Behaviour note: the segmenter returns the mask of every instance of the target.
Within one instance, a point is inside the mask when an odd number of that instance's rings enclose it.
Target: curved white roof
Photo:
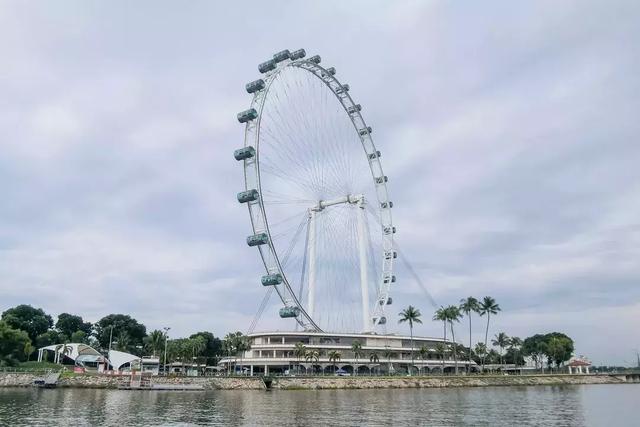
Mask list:
[[[68,344],[57,344],[43,347],[38,350],[47,350],[60,353],[63,353],[64,346],[68,347],[66,356],[75,361],[79,356],[91,356],[102,357],[101,353],[96,350],[90,346],[86,344],[82,343],[70,343]]]

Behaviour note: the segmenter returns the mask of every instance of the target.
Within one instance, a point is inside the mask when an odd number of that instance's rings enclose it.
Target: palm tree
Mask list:
[[[496,303],[495,299],[489,296],[485,296],[480,304],[479,314],[482,316],[487,315],[487,320],[484,343],[486,348],[488,339],[488,334],[490,319],[491,314],[497,315],[497,313],[501,310],[500,306]],[[484,366],[485,360],[483,357],[482,362],[482,369],[484,372]]]
[[[442,367],[442,372],[444,375],[445,359],[447,349],[447,347],[444,343],[440,342],[435,345],[436,352],[440,354],[442,358],[442,363],[441,361]]]
[[[163,349],[165,337],[164,332],[159,330],[153,330],[144,340],[149,350],[150,350],[154,357]]]
[[[423,366],[420,367],[422,368],[424,366],[424,362],[429,352],[429,350],[424,344],[423,347],[422,345],[418,351],[418,352],[423,363]],[[419,369],[419,374],[421,370],[421,369]]]
[[[406,309],[399,313],[400,318],[398,323],[408,322],[410,327],[411,343],[411,367],[413,367],[414,361],[414,356],[413,333],[413,323],[422,323],[421,319],[420,321],[421,314],[419,310],[410,305]],[[408,372],[411,376],[411,368],[409,368]]]
[[[390,374],[391,372],[391,365],[390,360],[393,354],[393,353],[388,346],[386,346],[384,351],[383,352],[383,357],[385,357],[386,358],[388,363],[387,368],[388,373]]]
[[[478,342],[475,347],[474,351],[478,357],[483,361],[487,353],[487,349],[485,344],[481,342]]]
[[[472,337],[472,318],[471,313],[473,312],[478,313],[480,306],[478,300],[475,298],[470,296],[465,299],[461,299],[459,307],[461,311],[465,313],[468,318],[469,322],[469,355],[468,360],[469,362],[468,371],[470,371],[471,363],[470,365],[471,359]]]
[[[294,350],[294,354],[297,358],[297,362],[296,371],[299,371],[300,360],[304,357],[306,353],[306,349],[305,345],[301,342],[299,342],[295,344]]]
[[[334,375],[337,367],[335,363],[341,359],[341,353],[337,351],[333,350],[334,351],[329,352],[328,356],[330,363],[333,363],[334,371]]]
[[[444,317],[446,318],[446,322],[449,323],[451,331],[452,336],[453,348],[453,352],[455,368],[455,374],[458,373],[457,352],[455,337],[454,326],[454,322],[458,322],[462,316],[458,307],[454,305],[450,305],[444,309]]]
[[[379,361],[379,357],[376,351],[375,351],[371,353],[369,359],[371,364],[377,364]]]
[[[358,361],[360,356],[364,355],[363,351],[362,350],[362,345],[360,341],[356,340],[352,343],[352,344],[351,348],[354,354],[356,365],[354,372],[357,376],[357,367]]]
[[[508,336],[503,332],[499,332],[492,341],[492,345],[497,346],[501,349],[499,353],[501,365],[503,365],[503,369],[504,369],[504,365],[503,352],[504,348],[508,346],[510,342],[510,340]]]
[[[116,339],[117,349],[120,351],[126,352],[129,350],[130,344],[130,339],[129,335],[126,330],[121,330],[118,334]]]
[[[523,344],[523,340],[521,338],[517,337],[511,337],[509,340],[509,347],[512,351],[514,359],[514,364],[517,369],[518,365],[520,353],[520,348],[521,348]]]

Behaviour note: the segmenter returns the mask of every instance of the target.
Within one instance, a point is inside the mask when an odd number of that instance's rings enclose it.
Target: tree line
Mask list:
[[[184,338],[169,339],[167,331],[155,330],[148,333],[146,326],[126,314],[109,314],[93,324],[84,320],[81,316],[67,313],[60,313],[54,323],[52,316],[46,313],[42,309],[23,304],[4,311],[0,319],[0,366],[14,366],[34,358],[38,348],[56,344],[83,343],[89,345],[106,354],[110,348],[140,356],[146,355],[159,357],[162,364],[179,361],[185,363],[213,364],[224,355],[236,355],[243,346],[239,342],[247,341],[241,332],[232,333],[221,339],[206,331],[198,332]]]

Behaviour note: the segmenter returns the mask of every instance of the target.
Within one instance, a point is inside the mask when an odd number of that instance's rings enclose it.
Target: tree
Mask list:
[[[423,363],[423,364],[419,370],[419,374],[424,364],[424,362],[427,357],[427,356],[429,353],[429,349],[424,345],[422,345],[418,351],[418,352]]]
[[[485,342],[484,340],[485,347],[487,346],[490,317],[492,314],[496,315],[501,310],[500,306],[496,303],[495,299],[489,296],[485,296],[480,304],[479,312],[480,316],[487,315],[487,321],[485,333]],[[486,360],[482,359],[482,369],[484,372],[484,364]]]
[[[188,338],[195,338],[198,336],[202,337],[206,343],[205,348],[202,353],[203,356],[208,359],[206,360],[213,359],[214,363],[216,362],[218,358],[222,353],[222,340],[216,337],[210,332],[203,331],[193,334]]]
[[[130,337],[128,333],[125,329],[120,329],[118,333],[115,337],[115,344],[118,351],[126,352],[130,352],[132,346]]]
[[[500,361],[501,365],[504,365],[504,362],[503,355],[504,349],[508,346],[510,342],[510,338],[503,332],[501,332],[494,336],[496,337],[492,340],[492,345],[500,348],[499,357],[500,355]]]
[[[470,362],[471,362],[472,336],[472,318],[471,313],[478,313],[480,307],[479,303],[477,299],[471,296],[470,296],[465,299],[461,299],[459,309],[464,313],[465,313],[469,321],[469,355],[468,359],[469,361],[469,365],[468,370],[470,371],[471,366]]]
[[[446,343],[438,342],[435,347],[436,352],[440,354],[441,356],[441,368],[443,375],[444,373],[445,365],[445,361],[447,349]]]
[[[34,344],[36,348],[40,348],[48,346],[57,344],[62,342],[66,342],[70,339],[64,335],[54,330],[49,330],[37,336]]]
[[[155,357],[163,350],[165,341],[165,333],[162,331],[156,329],[151,332],[144,340],[146,349]]]
[[[486,357],[487,352],[487,348],[485,344],[481,342],[477,343],[474,349],[475,354],[478,356],[479,360],[476,361],[479,363]]]
[[[111,314],[99,320],[94,326],[94,333],[102,349],[109,349],[109,341],[112,331],[114,339],[123,331],[127,333],[129,343],[128,347],[135,348],[135,346],[142,346],[144,337],[146,336],[146,327],[135,319],[128,315],[120,314]]]
[[[354,372],[355,375],[357,375],[357,367],[358,361],[360,356],[364,355],[363,351],[362,350],[362,345],[360,341],[356,340],[352,343],[352,344],[351,348],[354,354],[356,365]]]
[[[370,354],[369,359],[371,364],[378,364],[379,360],[379,356],[377,352],[375,351],[374,351]]]
[[[513,364],[517,367],[521,363],[521,357],[520,352],[523,342],[521,338],[517,337],[511,337],[509,340],[509,346],[506,359],[508,360],[510,355]]]
[[[385,357],[386,358],[388,363],[387,366],[387,371],[390,375],[391,371],[391,365],[390,360],[393,354],[393,353],[389,347],[387,346],[386,346],[384,351],[383,352],[383,357]]]
[[[300,372],[299,371],[300,362],[301,358],[303,358],[306,353],[306,349],[305,345],[301,342],[299,342],[295,344],[294,349],[294,354],[297,358],[297,362],[296,371]]]
[[[67,336],[67,337],[71,337],[75,332],[80,331],[84,332],[86,336],[90,335],[92,331],[92,324],[89,322],[84,322],[81,316],[74,315],[66,313],[61,313],[58,317],[57,321],[55,325],[57,331]]]
[[[26,360],[28,356],[27,351],[32,350],[31,341],[27,332],[10,326],[7,322],[0,320],[0,366],[15,366],[20,362]]]
[[[537,334],[526,338],[523,342],[521,350],[523,355],[527,357],[531,357],[535,364],[536,368],[543,369],[543,363],[544,357],[547,352],[547,343],[546,336],[541,334]]]
[[[81,330],[76,330],[78,331],[73,332],[70,337],[70,342],[74,343],[89,344],[89,339],[87,333]]]
[[[329,352],[328,356],[330,363],[333,363],[334,369],[334,375],[337,367],[335,363],[341,359],[341,353],[337,351],[333,350],[334,351]]]
[[[51,316],[46,314],[42,309],[22,304],[4,311],[1,318],[10,328],[21,330],[26,332],[33,344],[38,336],[39,335],[45,333],[53,326],[53,321]]]
[[[406,309],[399,313],[400,318],[398,323],[409,322],[411,341],[411,367],[413,367],[414,363],[414,355],[413,332],[413,323],[422,323],[421,319],[420,321],[421,314],[419,310],[410,305]],[[411,368],[408,370],[408,374],[411,375]]]
[[[446,321],[450,326],[452,336],[453,348],[453,352],[455,368],[455,373],[458,374],[457,351],[457,347],[455,339],[454,322],[458,322],[462,316],[458,307],[454,305],[450,305],[444,309],[444,317]]]
[[[546,354],[549,366],[550,364],[555,363],[558,369],[562,364],[570,359],[574,350],[573,340],[563,333],[553,332],[545,335],[546,345]]]

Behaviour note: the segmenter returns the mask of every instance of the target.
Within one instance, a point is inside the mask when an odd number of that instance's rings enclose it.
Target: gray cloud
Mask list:
[[[452,303],[469,294],[494,296],[504,308],[494,327],[520,336],[558,328],[577,338],[577,348],[597,361],[621,362],[629,358],[625,348],[602,346],[602,335],[615,336],[634,348],[640,338],[634,324],[640,316],[639,272],[640,180],[637,112],[640,106],[638,6],[633,2],[539,2],[528,6],[499,3],[469,5],[417,2],[258,2],[242,7],[195,1],[181,6],[165,2],[90,4],[72,1],[33,8],[18,2],[5,2],[0,9],[0,94],[0,309],[24,302],[44,307],[48,312],[77,311],[94,320],[111,312],[130,312],[153,328],[170,324],[177,335],[208,328],[219,334],[248,327],[265,291],[256,284],[261,273],[258,255],[243,243],[250,229],[245,210],[233,200],[243,175],[230,153],[242,143],[242,128],[235,123],[235,113],[249,105],[242,86],[257,76],[256,64],[282,48],[306,48],[337,68],[340,78],[349,84],[373,126],[390,184],[399,243],[439,303]],[[400,265],[395,308],[414,302],[430,317],[430,304]],[[260,324],[262,329],[291,327],[276,317],[277,302],[273,299]],[[418,333],[435,336],[441,330],[437,324],[425,321]]]

